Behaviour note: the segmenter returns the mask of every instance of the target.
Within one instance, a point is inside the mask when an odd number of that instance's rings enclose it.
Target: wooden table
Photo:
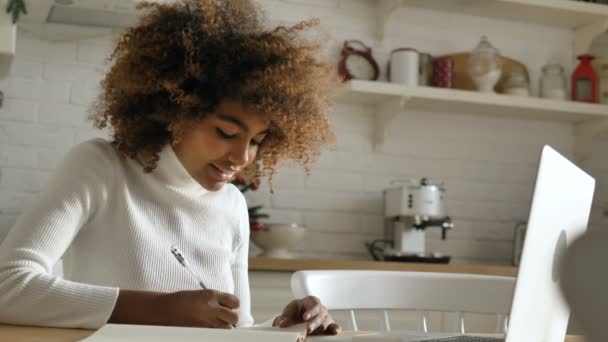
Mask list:
[[[0,341],[23,342],[39,342],[69,342],[78,341],[87,337],[94,333],[94,330],[74,329],[50,328],[6,325],[0,325]]]
[[[50,328],[4,325],[0,324],[0,341],[21,342],[71,342],[78,341],[87,337],[94,333],[94,330],[74,329]],[[567,336],[564,342],[584,342],[583,338],[579,336]]]

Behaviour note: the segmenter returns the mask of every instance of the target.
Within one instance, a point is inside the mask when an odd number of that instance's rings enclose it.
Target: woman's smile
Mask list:
[[[236,171],[233,169],[228,169],[220,167],[214,163],[210,163],[212,169],[220,181],[227,182],[231,180],[235,175],[238,171]]]

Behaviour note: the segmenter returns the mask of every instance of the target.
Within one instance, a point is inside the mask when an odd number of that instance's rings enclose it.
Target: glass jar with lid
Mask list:
[[[498,49],[496,49],[489,41],[485,35],[481,37],[480,41],[470,54],[468,62],[468,71],[469,75],[480,92],[490,93],[494,92],[494,88],[500,77],[502,72],[503,59]]]
[[[540,81],[540,97],[550,99],[565,100],[567,97],[566,78],[564,69],[559,63],[549,63],[542,68],[542,73]]]
[[[515,68],[509,72],[504,89],[504,93],[517,96],[529,96],[529,83],[526,75],[523,69],[519,68]]]

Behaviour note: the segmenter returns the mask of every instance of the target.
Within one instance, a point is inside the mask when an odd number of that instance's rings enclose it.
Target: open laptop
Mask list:
[[[501,341],[512,342],[532,341],[537,342],[564,342],[569,316],[569,309],[563,299],[559,285],[561,264],[561,257],[570,243],[586,231],[595,184],[594,179],[550,147],[546,145],[542,151],[530,212],[526,236],[516,282],[506,338],[493,338],[463,335],[427,334],[407,335],[403,332],[391,332],[357,336],[352,338],[353,341],[387,341],[412,342],[416,341],[437,342]]]

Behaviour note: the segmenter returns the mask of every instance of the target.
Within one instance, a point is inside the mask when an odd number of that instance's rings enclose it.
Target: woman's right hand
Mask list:
[[[181,326],[231,329],[236,325],[239,319],[238,315],[234,310],[239,308],[239,299],[235,296],[231,294],[212,290],[191,290],[165,294],[164,299],[170,325]]]
[[[125,290],[121,289],[109,322],[112,323],[154,325],[165,325],[229,329],[236,325],[239,319],[238,315],[234,310],[239,308],[239,299],[232,294],[211,290],[203,290],[183,291],[171,293]]]

